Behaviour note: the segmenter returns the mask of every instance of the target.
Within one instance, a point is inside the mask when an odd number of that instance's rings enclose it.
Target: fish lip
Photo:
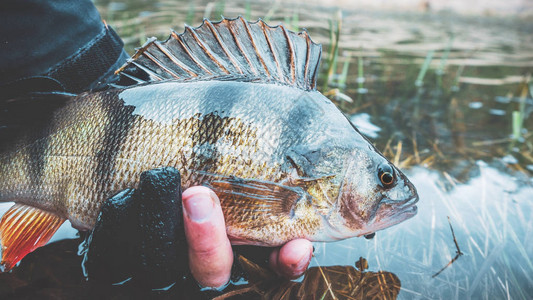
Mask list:
[[[409,207],[415,205],[419,200],[419,196],[417,195],[414,196],[409,198],[405,200],[396,200],[387,198],[383,198],[380,203],[387,204],[397,207]]]
[[[401,208],[401,211],[399,211],[399,214],[406,216],[406,219],[408,219],[416,215],[418,210],[418,207],[414,204],[406,206],[405,206]]]
[[[416,205],[419,200],[419,196],[417,195],[413,195],[415,196],[409,198],[406,200],[394,200],[386,198],[382,199],[381,203],[384,204],[389,205],[394,209],[395,213],[395,215],[403,215],[407,214],[409,218],[415,215],[416,215],[418,209]]]
[[[404,200],[395,200],[384,197],[380,202],[378,207],[374,213],[372,221],[366,229],[365,234],[385,229],[392,226],[400,223],[413,217],[417,214],[418,209],[416,205],[419,199],[418,193]]]

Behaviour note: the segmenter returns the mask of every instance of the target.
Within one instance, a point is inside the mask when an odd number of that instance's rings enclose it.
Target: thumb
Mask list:
[[[223,214],[219,200],[215,193],[206,187],[197,186],[188,189],[184,191],[182,196],[185,232],[187,238],[189,250],[189,263],[192,274],[199,284],[205,287],[211,287],[215,288],[223,286],[229,281],[233,259],[233,255],[230,242],[226,234],[226,229]]]

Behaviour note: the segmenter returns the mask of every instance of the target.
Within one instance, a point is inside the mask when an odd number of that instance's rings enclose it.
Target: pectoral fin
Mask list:
[[[57,215],[51,213],[34,207],[21,204],[14,204],[3,216],[0,222],[0,236],[2,251],[2,257],[1,264],[4,265],[5,269],[9,270],[26,255],[37,248],[46,244],[65,220]]]
[[[304,190],[298,187],[292,187],[283,185],[273,182],[250,179],[244,179],[233,177],[221,177],[206,184],[219,196],[223,208],[226,213],[230,212],[238,216],[247,216],[251,218],[261,218],[269,216],[278,216],[292,217],[297,203],[309,196]]]

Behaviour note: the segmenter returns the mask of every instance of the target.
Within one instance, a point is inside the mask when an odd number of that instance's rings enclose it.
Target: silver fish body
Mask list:
[[[415,214],[416,191],[400,171],[395,168],[396,180],[394,188],[384,189],[378,179],[380,165],[392,166],[350,123],[333,103],[316,91],[310,92],[287,86],[246,82],[205,81],[193,83],[166,82],[79,96],[57,111],[44,139],[27,145],[2,158],[0,187],[2,200],[21,202],[55,212],[70,220],[76,228],[92,229],[102,202],[122,189],[134,187],[141,172],[163,166],[173,166],[181,171],[184,187],[206,184],[229,176],[301,189],[302,193],[291,213],[265,209],[252,210],[251,214],[271,218],[271,225],[265,218],[256,222],[235,202],[233,208],[223,203],[228,225],[228,234],[238,241],[266,245],[277,245],[297,237],[319,240],[332,240],[367,234],[401,221]],[[34,154],[36,148],[45,149],[37,160]],[[276,199],[272,201],[290,201],[285,199]]]

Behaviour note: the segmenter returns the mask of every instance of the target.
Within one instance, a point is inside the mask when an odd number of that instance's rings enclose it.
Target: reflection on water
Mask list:
[[[326,286],[317,279],[330,278],[330,283],[337,283],[339,276],[361,276],[362,266],[355,267],[360,257],[366,258],[370,267],[364,274],[387,274],[401,282],[399,299],[503,299],[533,299],[533,180],[532,84],[529,74],[533,71],[533,23],[524,19],[463,16],[450,13],[397,12],[343,8],[340,15],[334,2],[324,6],[308,3],[253,1],[135,1],[115,2],[96,0],[103,17],[124,38],[128,51],[144,43],[146,35],[167,38],[170,26],[180,32],[182,23],[199,24],[203,15],[218,20],[221,13],[228,17],[240,15],[270,19],[272,25],[284,20],[291,28],[307,28],[314,40],[325,44],[320,85],[322,92],[335,87],[354,101],[350,104],[337,97],[339,105],[393,162],[403,168],[417,188],[420,196],[418,216],[379,233],[371,240],[358,238],[332,243],[316,243],[312,267],[300,283],[278,282],[278,292],[285,288],[289,296],[300,291],[310,293],[316,288]],[[75,241],[62,249],[61,255],[49,256],[43,254],[51,245],[28,257],[26,271],[37,261],[47,260],[47,268],[36,269],[52,278],[30,283],[30,276],[17,268],[13,275],[0,274],[0,295],[37,296],[52,290],[61,295],[84,295],[86,284],[82,279],[56,278],[56,273],[78,274]],[[338,54],[333,77],[326,76],[331,63],[329,51],[335,29],[330,24],[341,23]],[[448,222],[449,217],[463,255],[437,277],[431,278],[457,254]],[[324,297],[342,297],[348,284],[327,291]],[[66,267],[65,253],[71,253],[75,263]],[[315,278],[312,285],[306,285],[307,278]],[[234,286],[235,292],[243,286]]]
[[[239,297],[243,299],[355,299],[395,299],[400,291],[401,283],[395,274],[384,271],[372,272],[368,271],[368,261],[362,257],[352,266],[309,267],[300,282],[282,280],[270,271],[259,266],[239,255],[239,262],[246,272],[249,279],[249,284],[225,293],[216,299],[222,299]]]

